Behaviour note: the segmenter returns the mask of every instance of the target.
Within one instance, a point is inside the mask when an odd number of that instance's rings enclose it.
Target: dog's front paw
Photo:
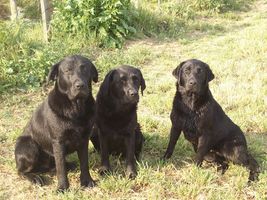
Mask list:
[[[127,167],[127,171],[126,174],[129,179],[135,179],[137,175],[137,173],[135,169],[131,167]]]
[[[200,155],[202,154],[197,154],[195,158],[195,163],[197,167],[201,167],[202,165],[203,159],[204,161],[204,156]]]
[[[96,186],[96,182],[95,181],[91,179],[92,180],[82,181],[81,182],[81,186],[84,187],[90,187],[88,188],[95,187]]]
[[[196,158],[195,161],[195,163],[197,167],[201,167],[202,165],[203,159]]]
[[[69,183],[68,182],[66,183],[62,183],[58,184],[57,191],[58,192],[60,192],[61,193],[66,191],[69,187]]]
[[[99,170],[99,173],[101,176],[111,173],[111,168],[107,166],[101,166]]]
[[[133,180],[137,177],[137,173],[135,172],[131,172],[127,173],[128,175],[127,176],[128,178]]]
[[[168,159],[172,156],[172,154],[168,152],[166,152],[163,157],[160,158],[164,161]]]

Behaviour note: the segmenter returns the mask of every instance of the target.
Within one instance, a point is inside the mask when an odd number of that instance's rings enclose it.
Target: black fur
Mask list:
[[[133,178],[137,175],[135,163],[135,157],[138,159],[143,144],[144,138],[141,132],[139,124],[137,122],[137,105],[139,100],[139,96],[138,92],[140,87],[142,94],[146,86],[141,72],[136,68],[129,66],[122,66],[118,68],[110,71],[106,76],[99,90],[96,101],[96,126],[94,129],[91,140],[97,150],[101,152],[101,168],[100,173],[102,174],[110,170],[109,154],[113,153],[117,154],[121,154],[126,157],[127,172],[130,178]]]
[[[98,74],[95,67],[87,58],[77,55],[64,58],[62,61],[52,67],[47,80],[55,80],[55,86],[41,105],[37,108],[28,124],[26,126],[22,134],[17,140],[15,150],[16,165],[19,173],[34,182],[40,182],[34,175],[41,172],[50,170],[55,166],[58,180],[58,189],[63,190],[69,187],[66,168],[65,156],[76,151],[79,157],[81,172],[80,180],[82,186],[93,186],[94,182],[89,173],[88,160],[88,140],[90,132],[94,122],[95,104],[91,89],[91,81],[97,81]]]
[[[171,114],[172,127],[170,133],[170,140],[164,158],[170,158],[174,150],[177,141],[182,130],[186,139],[191,142],[197,155],[196,156],[196,165],[201,166],[203,159],[209,158],[221,165],[225,169],[228,167],[227,162],[232,161],[233,163],[242,165],[250,169],[249,182],[257,179],[259,172],[259,167],[255,159],[248,153],[246,140],[243,133],[237,125],[233,123],[229,117],[224,112],[220,106],[213,97],[209,89],[208,83],[215,77],[207,64],[198,60],[192,59],[181,63],[173,72],[173,74],[177,79],[177,90],[173,102],[173,106]]]

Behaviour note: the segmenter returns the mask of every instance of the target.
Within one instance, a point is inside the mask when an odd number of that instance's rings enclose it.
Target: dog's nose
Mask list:
[[[75,84],[75,88],[78,89],[82,89],[84,87],[84,83],[80,81],[77,81]]]
[[[193,86],[196,85],[196,81],[192,80],[190,80],[189,83],[189,85]]]
[[[132,97],[137,95],[139,93],[135,90],[130,90],[129,93],[130,96]]]

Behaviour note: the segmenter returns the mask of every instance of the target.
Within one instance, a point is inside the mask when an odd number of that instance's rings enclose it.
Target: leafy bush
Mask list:
[[[24,18],[33,19],[40,19],[41,17],[41,11],[40,0],[17,0],[17,5],[22,8],[23,16]]]
[[[56,62],[60,60],[67,55],[78,53],[82,50],[82,45],[67,38],[64,38],[64,42],[61,40],[54,41],[50,44],[45,44],[42,40],[42,27],[40,23],[32,23],[23,21],[15,23],[5,22],[0,23],[0,92],[14,88],[24,89],[41,86],[51,66]]]
[[[54,6],[54,12],[52,24],[53,34],[57,35],[61,33],[65,34],[66,33],[74,35],[80,35],[86,38],[95,38],[100,45],[120,47],[125,38],[130,34],[135,32],[135,29],[129,25],[130,21],[129,14],[131,6],[130,0],[63,0],[62,2],[60,1],[56,2]]]

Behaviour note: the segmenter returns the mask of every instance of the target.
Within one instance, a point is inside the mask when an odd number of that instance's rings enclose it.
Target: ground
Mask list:
[[[0,199],[230,199],[267,199],[267,105],[267,1],[256,1],[251,7],[244,11],[230,13],[223,16],[200,18],[201,24],[193,22],[190,26],[194,27],[194,31],[189,31],[177,39],[145,39],[130,41],[126,44],[125,51],[131,51],[140,56],[144,53],[149,58],[139,65],[146,81],[147,87],[139,103],[138,118],[146,139],[141,160],[138,164],[138,177],[134,180],[129,180],[124,177],[125,169],[124,161],[112,156],[111,161],[114,173],[105,177],[99,176],[97,171],[100,165],[99,155],[94,152],[91,143],[89,148],[90,170],[93,178],[97,180],[97,187],[90,189],[80,189],[79,184],[79,169],[69,173],[70,190],[61,195],[55,192],[57,181],[55,176],[44,176],[51,181],[49,185],[42,187],[34,185],[19,177],[16,171],[14,159],[14,145],[16,139],[29,119],[32,112],[48,93],[39,89],[26,92],[18,92],[10,94],[3,94],[0,99]],[[204,61],[209,64],[215,75],[215,79],[210,84],[211,91],[224,110],[244,132],[248,142],[249,150],[259,163],[262,171],[258,181],[249,186],[247,184],[248,172],[245,168],[231,164],[229,170],[223,175],[217,172],[215,166],[206,164],[202,168],[198,168],[193,164],[194,153],[190,144],[182,136],[176,146],[175,152],[171,159],[164,163],[160,159],[166,149],[168,141],[170,126],[169,116],[175,91],[175,79],[171,74],[172,70],[181,62],[190,58],[196,58]],[[68,159],[77,162],[77,157],[74,153]],[[95,96],[100,83],[93,86]]]

